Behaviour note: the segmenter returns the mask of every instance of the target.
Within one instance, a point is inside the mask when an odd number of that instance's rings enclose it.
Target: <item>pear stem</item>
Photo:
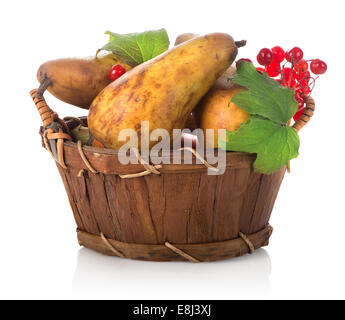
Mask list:
[[[43,94],[48,87],[51,83],[51,79],[50,79],[46,76],[44,76],[42,81],[37,91],[37,97],[42,98]]]
[[[235,44],[237,48],[239,48],[245,46],[247,42],[247,40],[243,40],[239,41],[235,41]]]

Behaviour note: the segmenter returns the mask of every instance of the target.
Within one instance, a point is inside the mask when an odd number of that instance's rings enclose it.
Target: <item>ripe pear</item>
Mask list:
[[[132,68],[115,58],[114,54],[110,53],[110,54],[101,55],[96,57],[78,58],[66,58],[48,61],[40,66],[37,73],[37,77],[40,83],[45,79],[50,79],[50,84],[47,89],[47,90],[57,98],[67,103],[86,109],[88,109],[93,100],[101,90],[103,90],[111,81],[108,74],[113,65],[120,64],[127,70]]]
[[[107,86],[93,101],[89,111],[88,122],[91,133],[108,148],[118,149],[126,142],[118,140],[121,130],[126,129],[133,129],[133,133],[139,137],[138,144],[132,147],[141,147],[141,135],[145,133],[141,131],[141,121],[149,121],[150,132],[156,129],[165,129],[172,136],[173,129],[183,129],[190,113],[199,101],[211,87],[219,76],[225,72],[235,59],[238,49],[233,39],[230,35],[222,33],[215,33],[195,38],[169,50],[162,54],[134,68]],[[158,142],[149,141],[149,149]]]
[[[229,78],[233,76],[236,72],[236,68],[234,64],[232,64],[220,77],[217,81],[218,83],[219,81],[222,83],[227,84]],[[182,43],[190,40],[200,35],[192,33],[183,33],[178,36],[175,41],[175,45],[178,45]],[[186,125],[185,123],[185,128],[188,128],[192,130],[196,129],[197,127],[195,116],[193,112],[192,112],[187,120]]]
[[[205,144],[206,148],[218,148],[218,138],[217,129],[224,129],[228,131],[236,131],[240,126],[243,123],[251,116],[244,110],[231,101],[232,97],[237,93],[246,89],[234,84],[229,79],[230,72],[235,70],[229,71],[219,78],[207,94],[206,94],[193,111],[193,114],[196,120],[197,127],[206,131],[206,129],[215,129],[213,140],[210,136],[206,135]]]
[[[182,33],[184,34],[180,34],[176,39],[175,42],[175,46],[176,46],[184,42],[191,40],[191,39],[199,36],[198,34],[190,33]]]

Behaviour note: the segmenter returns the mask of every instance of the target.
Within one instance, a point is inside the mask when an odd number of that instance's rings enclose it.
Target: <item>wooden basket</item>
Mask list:
[[[79,244],[107,255],[114,255],[134,259],[158,261],[180,261],[187,260],[195,262],[220,260],[240,256],[267,245],[272,231],[269,220],[286,168],[270,175],[260,174],[253,171],[255,155],[236,152],[227,152],[226,172],[222,175],[207,175],[207,166],[200,164],[174,164],[155,166],[145,163],[123,165],[118,160],[116,151],[85,146],[70,140],[70,130],[82,121],[86,125],[86,119],[72,119],[63,121],[48,107],[42,95],[33,90],[31,94],[42,118],[43,124],[41,131],[45,148],[53,155],[65,187],[77,226],[77,233]],[[294,125],[296,131],[303,127],[313,114],[315,101],[308,96],[306,111]]]

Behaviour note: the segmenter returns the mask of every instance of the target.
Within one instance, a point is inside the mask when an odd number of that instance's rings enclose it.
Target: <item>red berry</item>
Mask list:
[[[291,81],[295,81],[297,77],[297,75],[296,71],[290,68],[284,68],[282,72],[282,77],[287,84],[291,79]]]
[[[294,64],[295,64],[301,60],[302,60],[303,56],[303,51],[298,47],[294,47],[294,48],[288,51],[287,51],[285,56],[286,60]]]
[[[307,71],[308,71],[308,63],[304,60],[302,60],[298,62],[294,67],[295,71],[299,73],[303,73]]]
[[[271,50],[267,48],[262,48],[257,56],[257,60],[260,65],[265,65],[265,66],[271,63],[273,58],[272,52]]]
[[[298,94],[300,93],[296,91],[295,94],[295,99],[298,104],[298,107],[297,112],[298,112],[302,109],[304,109],[305,103],[303,96],[305,95],[301,94]]]
[[[267,74],[271,77],[275,77],[279,75],[281,70],[280,68],[280,64],[274,61],[273,61],[268,65],[266,66],[266,70]]]
[[[292,73],[292,78],[296,79],[297,78],[297,74],[296,71],[290,68],[284,68],[285,72],[289,74],[289,76],[291,71]]]
[[[109,73],[109,77],[111,81],[113,81],[117,79],[123,75],[125,72],[126,74],[126,69],[122,66],[118,64],[116,64],[110,69]]]
[[[278,63],[281,63],[285,58],[285,53],[283,49],[279,46],[276,46],[271,49],[273,57],[273,60]]]
[[[295,93],[295,99],[299,104],[302,103],[304,104],[303,94],[304,93],[297,90]]]
[[[301,79],[299,82],[301,88],[304,88],[309,87],[309,79]]]
[[[246,61],[252,63],[252,61],[250,59],[246,58],[242,58],[236,61],[236,68],[237,68],[239,63],[242,61]]]
[[[308,82],[304,83],[304,79],[302,85],[300,81],[300,87],[295,91],[297,92],[303,97],[304,95],[308,95],[310,92],[310,87],[308,86]]]
[[[303,87],[304,95],[307,95],[311,92],[310,87],[305,87],[304,89]]]
[[[303,97],[304,92],[303,89],[304,88],[298,88],[297,90],[296,88],[295,95],[296,100],[297,102],[297,97]]]
[[[322,74],[326,72],[327,70],[327,64],[321,60],[319,59],[315,59],[311,61],[310,67],[311,71],[315,74]]]
[[[310,77],[310,73],[309,71],[305,71],[307,72],[298,73],[297,78],[298,80],[305,79],[309,79]]]
[[[303,113],[305,109],[305,108],[302,107],[299,111],[296,112],[296,113],[293,117],[294,120],[297,121]]]
[[[295,88],[296,84],[296,80],[293,79],[289,80],[289,77],[282,85],[286,87]]]
[[[297,94],[303,98],[305,96],[310,93],[310,89],[311,88],[307,87],[304,88],[301,87],[296,90],[296,94]]]
[[[304,72],[298,73],[297,78],[297,79],[299,83],[299,91],[300,89],[302,93],[303,92],[304,95],[308,95],[310,93],[310,89],[309,85],[310,75],[309,71]]]

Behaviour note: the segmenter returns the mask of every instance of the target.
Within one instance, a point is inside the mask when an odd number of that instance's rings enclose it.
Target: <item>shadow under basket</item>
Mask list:
[[[140,260],[163,261],[187,261],[197,262],[221,260],[240,256],[267,245],[272,232],[269,220],[286,168],[269,175],[253,172],[254,155],[237,152],[226,152],[226,172],[221,175],[208,175],[205,164],[183,164],[183,156],[181,164],[165,164],[158,166],[143,163],[123,165],[119,162],[116,151],[112,150],[83,146],[70,140],[70,130],[85,119],[60,119],[47,105],[43,97],[34,90],[30,93],[41,115],[44,125],[41,129],[44,145],[54,157],[68,196],[77,226],[77,233],[79,244],[105,254]]]

